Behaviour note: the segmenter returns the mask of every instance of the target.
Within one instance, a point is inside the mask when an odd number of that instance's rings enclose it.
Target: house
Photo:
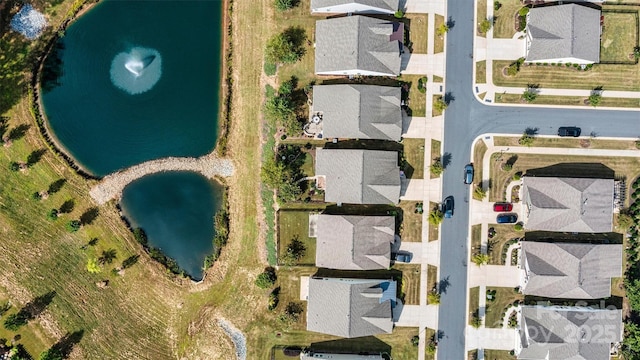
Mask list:
[[[558,5],[532,8],[527,15],[526,37],[527,45],[526,62],[559,63],[588,64],[598,63],[600,59],[601,14],[600,10],[576,4]]]
[[[307,314],[307,330],[332,335],[349,338],[368,336],[392,332],[393,326],[392,309],[395,305],[397,288],[395,280],[382,280],[339,278],[310,278],[309,283]]]
[[[604,244],[570,243],[561,242],[557,243],[522,241],[521,245],[523,281],[522,290],[525,295],[531,295],[552,298],[585,299],[596,299],[611,297],[611,277],[622,277],[622,244]]]
[[[316,267],[347,270],[365,270],[386,269],[390,268],[391,246],[395,240],[395,218],[391,216],[366,216],[332,215],[320,214],[316,221],[317,228],[316,253]]]
[[[362,150],[350,149],[331,149],[317,148],[316,155],[315,173],[317,178],[318,187],[325,190],[325,201],[329,202],[357,204],[397,204],[399,200],[401,183],[400,176],[400,169],[398,165],[398,153],[394,151]]]
[[[313,115],[318,116],[322,123],[323,138],[377,139],[399,141],[401,137],[402,129],[401,89],[397,87],[390,87],[371,85],[324,85],[313,87]]]
[[[311,0],[311,14],[346,14],[350,13],[359,14],[394,14],[399,8],[399,0]]]
[[[614,191],[614,179],[536,177],[524,176],[523,181],[524,209],[526,220],[525,227],[530,230],[595,233],[612,232],[612,222]]]
[[[332,353],[328,352],[305,351],[301,353],[300,359],[303,360],[328,359],[335,360],[384,360],[385,358],[380,354],[369,354],[367,355],[361,354]]]
[[[315,68],[315,73],[319,75],[339,75],[396,76],[400,74],[401,66],[401,53],[403,52],[404,24],[402,23],[356,15],[316,21]]]
[[[517,344],[516,352],[519,359],[526,360],[532,359],[563,360],[569,359],[576,360],[610,360],[610,349],[612,344],[622,340],[622,310],[595,309],[580,307],[569,308],[563,307],[522,306],[520,320],[520,338]]]

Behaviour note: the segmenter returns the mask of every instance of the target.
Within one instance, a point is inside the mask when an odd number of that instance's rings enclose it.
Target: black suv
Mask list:
[[[578,127],[560,127],[558,130],[558,136],[565,137],[579,137],[582,130]]]

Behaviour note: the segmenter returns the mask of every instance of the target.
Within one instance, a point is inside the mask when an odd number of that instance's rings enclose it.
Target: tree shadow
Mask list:
[[[44,62],[40,80],[43,92],[48,92],[61,85],[60,78],[63,74],[63,54],[65,47],[63,40],[58,40],[56,43],[51,49]]]
[[[28,78],[24,75],[29,66],[29,42],[16,32],[11,31],[4,34],[0,39],[0,47],[4,57],[3,62],[2,77],[0,80],[0,113],[4,113],[11,109],[22,97]],[[8,9],[2,13],[9,13]]]
[[[448,152],[446,152],[442,155],[441,159],[441,163],[444,170],[445,169],[451,164],[452,158],[452,154]]]
[[[28,320],[32,320],[39,316],[47,307],[51,303],[53,299],[56,295],[56,291],[51,291],[35,298],[24,306],[18,313],[18,317],[23,317]]]
[[[30,125],[26,124],[21,124],[11,130],[7,136],[8,140],[12,141],[16,141],[22,138],[26,135],[26,133],[30,127]]]
[[[79,330],[71,333],[66,334],[51,347],[51,350],[61,355],[62,358],[64,359],[68,358],[75,345],[79,343],[83,337],[84,333],[84,330]]]
[[[307,37],[305,29],[301,27],[297,26],[295,27],[290,27],[284,30],[283,34],[286,38],[292,45],[293,51],[301,57],[305,55],[306,51],[304,47],[306,43]]]
[[[96,207],[92,207],[88,209],[80,216],[80,221],[82,225],[89,225],[98,217],[99,213],[99,209]]]
[[[448,276],[445,278],[440,280],[438,284],[438,288],[439,292],[443,294],[446,293],[448,288],[451,284],[449,280],[449,276]]]
[[[30,167],[38,163],[44,155],[46,153],[46,149],[40,149],[32,151],[29,155],[28,155],[26,164]]]
[[[391,353],[392,349],[390,345],[373,336],[369,336],[365,337],[361,337],[356,339],[341,339],[328,341],[318,342],[310,344],[309,348],[312,352],[316,352],[320,353],[324,352],[331,353],[354,354],[364,355],[369,354]]]
[[[524,130],[524,134],[531,136],[534,136],[538,134],[539,130],[540,129],[536,127],[534,128],[528,127]]]
[[[545,167],[527,170],[524,176],[543,177],[563,177],[580,178],[613,179],[615,174],[615,171],[603,164],[593,163],[560,163]]]
[[[73,211],[75,207],[75,203],[73,199],[68,199],[70,200],[66,200],[61,206],[60,205],[59,212],[64,214],[66,213],[69,213]]]
[[[448,106],[451,102],[455,101],[455,97],[453,96],[452,92],[446,92],[444,95],[443,100]]]
[[[63,178],[61,178],[51,183],[48,188],[47,192],[51,195],[55,194],[56,193],[61,190],[62,186],[66,183],[67,180]]]
[[[454,21],[450,15],[447,20],[446,24],[449,29],[453,29],[455,26],[455,19]]]
[[[8,124],[9,118],[7,117],[2,116],[1,118],[0,116],[0,139],[5,139],[5,133],[7,132],[8,128]]]
[[[518,156],[519,155],[515,154],[511,156],[510,156],[506,162],[507,165],[513,166],[516,162],[518,158]]]
[[[122,268],[125,269],[126,269],[134,265],[138,262],[140,256],[136,254],[137,255],[133,255],[125,259],[122,263]]]

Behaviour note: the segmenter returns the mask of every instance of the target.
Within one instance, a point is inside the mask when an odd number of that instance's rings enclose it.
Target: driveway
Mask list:
[[[409,74],[426,75],[428,74],[440,76],[442,77],[444,72],[444,53],[432,54],[418,54],[406,52],[401,57],[401,74]]]
[[[437,306],[431,305],[424,306],[414,305],[401,305],[399,301],[398,304],[393,310],[393,316],[396,327],[419,327],[421,321],[426,322],[425,326],[432,328],[436,327]]]
[[[474,200],[472,200],[472,212],[470,222],[472,224],[479,224],[483,223],[490,224],[496,224],[496,218],[499,213],[493,211],[494,202],[485,202]],[[518,221],[521,221],[521,211],[522,205],[518,203],[513,204],[513,209],[508,213],[514,213],[518,214]]]
[[[444,15],[445,11],[445,4],[443,0],[400,0],[399,8],[404,10],[405,13],[434,13]]]
[[[422,250],[423,246],[422,242],[407,242],[405,241],[400,243],[399,251],[412,253],[412,258],[410,262],[412,264],[420,264],[423,262],[422,255]]]
[[[412,200],[416,201],[420,201],[424,199],[424,179],[406,179],[402,178],[401,181],[401,187],[400,200],[406,200],[410,201]]]
[[[509,351],[515,349],[516,342],[518,338],[518,333],[516,329],[502,329],[484,328],[476,329],[468,325],[466,333],[467,341],[466,348],[469,350],[482,348],[483,349],[505,350]]]
[[[402,138],[424,138],[427,128],[427,117],[412,117],[403,115],[403,125]]]
[[[479,267],[474,264],[470,264],[469,275],[469,287],[474,287],[482,285],[493,287],[503,287],[514,288],[520,285],[520,269],[516,266],[494,265],[484,265]]]
[[[488,48],[487,51],[487,56],[489,56],[494,60],[515,60],[521,57],[524,57],[526,52],[526,42],[523,38],[522,40],[516,39],[493,39],[487,41]]]

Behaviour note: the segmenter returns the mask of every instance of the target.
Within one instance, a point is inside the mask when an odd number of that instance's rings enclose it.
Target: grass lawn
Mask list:
[[[429,227],[429,241],[432,241],[439,240],[439,226],[435,226],[430,223],[427,222]],[[426,211],[430,211],[435,208],[440,206],[439,203],[434,202],[430,202],[429,204],[429,208],[424,210]]]
[[[434,75],[433,78],[433,82],[435,83],[439,83],[443,82],[443,78],[439,76]]]
[[[425,328],[425,340],[426,338],[425,346],[428,346],[431,341],[436,341],[436,333],[435,329]],[[425,353],[425,360],[435,360],[435,354],[433,354]]]
[[[472,225],[471,230],[471,242],[470,261],[473,261],[472,260],[475,255],[480,253],[481,249],[481,225],[479,224],[475,224],[477,225]]]
[[[402,224],[401,237],[402,241],[411,242],[422,242],[422,215],[415,212],[416,206],[419,202],[415,201],[401,201],[398,205],[403,211],[403,216]]]
[[[518,158],[515,162],[511,171],[505,172],[500,169],[500,163],[493,161],[491,162],[492,186],[490,190],[491,201],[495,201],[495,199],[501,199],[508,183],[515,172],[521,171],[526,175],[527,170],[542,168],[553,165],[562,164],[562,167],[554,170],[558,176],[570,176],[578,172],[593,171],[593,164],[601,164],[613,170],[616,178],[620,177],[625,178],[630,180],[640,176],[640,158],[612,157],[582,156],[550,155],[528,154],[518,154]],[[627,180],[627,192],[628,194],[632,186]],[[513,155],[504,153],[504,158],[507,159]]]
[[[485,359],[498,360],[515,360],[516,356],[511,355],[509,351],[505,350],[497,350],[485,349],[484,352],[484,357]]]
[[[432,111],[432,117],[434,117],[439,116],[443,114],[443,111],[438,110],[435,106],[433,106]],[[443,96],[441,95],[433,95],[433,104],[435,104],[435,102],[443,99]]]
[[[277,275],[278,277],[274,288],[279,288],[279,302],[277,307],[271,312],[278,313],[284,309],[289,302],[297,302],[303,305],[305,311],[298,322],[292,324],[291,328],[297,330],[302,330],[306,329],[306,301],[300,300],[300,278],[304,276],[311,276],[316,273],[317,268],[313,267],[289,267],[283,266],[278,269]],[[272,290],[264,290],[267,295]],[[263,311],[267,311],[266,306]]]
[[[548,138],[536,137],[532,146],[537,147],[573,148],[582,148],[588,144],[588,148],[597,149],[636,150],[635,141],[622,140],[594,139],[583,139],[561,138]],[[510,137],[494,137],[494,145],[499,146],[518,146],[518,138]],[[589,140],[586,143],[585,140]]]
[[[530,104],[559,105],[565,105],[589,107],[591,106],[587,103],[584,102],[589,98],[580,96],[565,96],[543,95],[538,95]],[[599,106],[602,107],[623,107],[636,108],[640,107],[640,99],[624,98],[614,98],[602,97]],[[495,94],[495,103],[505,103],[526,104],[521,94]]]
[[[573,67],[559,66],[546,66],[524,65],[514,77],[503,74],[503,69],[510,65],[513,61],[493,61],[493,81],[495,85],[500,86],[522,87],[523,91],[527,84],[536,84],[543,88],[592,89],[602,85],[604,90],[615,90],[640,91],[640,64],[632,65],[595,64],[589,71],[576,71]]]
[[[407,162],[412,169],[409,174],[409,171],[405,170],[406,177],[413,179],[424,179],[424,155],[425,139],[419,139],[407,138],[402,140],[402,143],[404,147],[404,152],[405,158]]]
[[[278,243],[277,247],[278,251],[278,258],[282,257],[285,253],[288,246],[292,239],[297,238],[305,245],[306,249],[304,256],[298,261],[297,265],[309,265],[313,266],[315,262],[316,239],[308,237],[309,217],[310,211],[283,210],[278,212]]]
[[[427,34],[428,20],[427,14],[406,14],[403,20],[408,25],[409,29],[409,37],[411,44],[410,48],[412,53],[419,54],[427,54],[427,48],[428,38]]]
[[[419,264],[411,264],[395,263],[392,268],[402,271],[402,284],[398,284],[401,288],[401,293],[404,294],[404,304],[413,305],[419,305],[420,297],[420,281],[421,269]]]
[[[471,324],[471,321],[473,316],[479,309],[479,292],[480,288],[478,287],[474,287],[469,289],[469,324]]]
[[[418,75],[402,75],[400,80],[410,84],[409,99],[409,107],[411,111],[411,116],[420,117],[426,116],[426,93],[421,93],[418,89],[418,80],[424,76]]]
[[[494,19],[493,34],[494,38],[506,38],[510,39],[516,34],[515,23],[515,18],[516,14],[523,6],[519,0],[498,0],[502,6],[496,12],[494,8]]]
[[[478,96],[481,100],[485,100],[484,99],[486,95],[486,92],[481,92],[483,93],[478,94]]]
[[[487,291],[494,290],[496,291],[495,301],[489,301],[487,298],[486,304],[485,327],[492,328],[502,328],[502,319],[507,308],[516,301],[525,299],[523,295],[516,292],[513,288],[495,287],[487,287]]]
[[[602,27],[600,58],[600,62],[634,62],[633,53],[633,49],[638,43],[637,35],[638,27],[638,12],[620,13],[616,13],[607,11],[603,11],[604,23]]]
[[[440,36],[436,33],[434,31],[434,54],[444,52],[444,36]],[[437,33],[437,30],[441,25],[445,23],[445,18],[441,15],[436,14],[435,17],[435,28]]]
[[[431,156],[433,162],[437,159],[441,158],[441,141],[431,139]],[[431,179],[440,177],[441,175],[436,176],[430,172],[430,177]]]
[[[474,147],[473,159],[474,171],[474,183],[479,186],[480,184],[481,186],[483,169],[482,162],[483,164],[483,158],[488,148],[483,140],[478,140]]]
[[[485,84],[486,82],[486,61],[482,60],[484,61],[480,61],[476,62],[476,78],[475,82],[478,84]]]
[[[280,83],[287,80],[294,76],[297,78],[299,87],[303,87],[309,84],[316,79],[315,74],[315,50],[313,46],[315,35],[315,24],[317,20],[322,20],[322,17],[311,16],[310,11],[310,0],[302,0],[299,5],[290,10],[283,12],[277,12],[275,19],[272,15],[268,21],[273,30],[273,34],[281,32],[290,27],[299,27],[304,29],[307,39],[311,41],[304,44],[305,53],[301,60],[293,64],[282,65],[278,67],[277,76]],[[260,45],[256,51],[263,51],[264,45]]]
[[[487,226],[495,228],[496,233],[492,239],[488,239],[490,247],[488,254],[490,257],[488,264],[493,265],[504,265],[506,260],[510,262],[510,259],[502,259],[502,255],[508,246],[506,243],[513,239],[523,237],[525,232],[521,231],[519,232],[514,230],[514,225],[510,224],[490,224]]]
[[[436,288],[438,284],[437,267],[433,265],[428,265],[427,272],[427,291],[430,292],[431,290]]]
[[[476,29],[476,35],[479,36],[486,36],[486,34],[481,33],[479,29],[480,28],[480,24],[483,20],[487,19],[487,0],[478,0],[477,3],[477,8]]]
[[[472,351],[468,351],[467,355],[467,359],[470,360],[477,360],[477,356],[478,356],[477,352],[479,351],[475,350],[470,350]]]

